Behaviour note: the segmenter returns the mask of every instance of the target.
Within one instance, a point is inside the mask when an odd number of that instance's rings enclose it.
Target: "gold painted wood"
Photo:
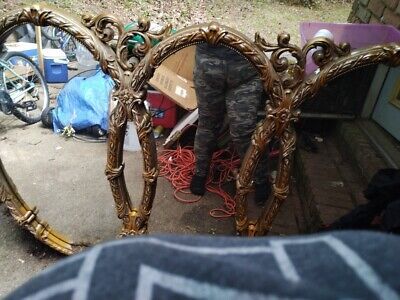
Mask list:
[[[302,49],[289,43],[291,37],[287,34],[278,35],[278,44],[268,44],[259,34],[255,34],[255,41],[251,42],[245,37],[233,29],[212,22],[186,28],[166,39],[150,51],[138,65],[135,70],[131,86],[136,93],[141,92],[145,95],[145,85],[154,73],[155,69],[168,57],[185,47],[200,43],[209,43],[213,45],[223,45],[235,50],[256,67],[258,71],[269,98],[266,107],[266,119],[259,123],[253,135],[251,145],[244,160],[237,180],[236,205],[236,229],[238,234],[251,236],[267,234],[279,209],[289,194],[289,186],[292,162],[292,156],[296,146],[296,136],[292,123],[298,120],[300,113],[298,109],[301,103],[315,95],[326,84],[337,77],[358,68],[372,64],[385,63],[392,65],[399,65],[399,45],[395,44],[376,46],[350,53],[350,46],[345,43],[337,45],[325,38],[315,38],[309,41]],[[247,216],[247,195],[251,189],[253,174],[258,161],[264,152],[269,141],[274,137],[280,139],[281,145],[278,175],[273,188],[274,192],[273,198],[257,220],[249,220]],[[307,54],[312,49],[317,49],[313,54],[312,58],[321,70],[319,74],[305,78],[305,69]],[[146,215],[139,209],[133,209],[135,218],[148,221],[154,195],[150,193],[151,198],[144,204]],[[129,228],[131,234],[143,233],[146,226],[144,222],[143,227]],[[271,58],[267,59],[266,52],[271,52]],[[283,55],[290,53],[292,60]]]
[[[126,106],[120,104],[123,99],[125,104],[132,100],[136,104],[135,99],[140,96],[131,94],[129,86],[132,76],[132,71],[149,49],[153,39],[161,40],[170,33],[171,26],[167,26],[155,34],[149,31],[150,23],[145,20],[139,20],[137,27],[129,31],[124,31],[122,23],[117,18],[105,15],[93,16],[83,16],[81,20],[75,18],[66,13],[46,4],[36,4],[8,14],[0,18],[0,43],[4,43],[9,34],[18,26],[28,23],[38,26],[54,26],[68,33],[88,49],[95,59],[99,61],[103,71],[111,76],[115,83],[115,90],[112,100],[120,102],[111,115],[110,128],[110,136],[108,148],[117,150],[114,156],[108,154],[108,162],[106,170],[106,175],[110,181],[117,209],[117,214],[125,224],[133,214],[127,192],[122,189],[113,189],[113,180],[120,181],[124,178],[117,175],[123,170],[122,153],[122,146],[118,143],[125,134],[126,118],[132,118],[133,109],[127,112]],[[56,231],[38,217],[38,209],[32,208],[27,203],[20,195],[0,160],[0,202],[5,203],[11,214],[18,223],[26,228],[39,240],[60,252],[69,255],[82,250],[86,245],[75,243]],[[152,172],[146,168],[157,155],[143,155],[145,160],[145,189],[144,198],[148,199],[148,192],[154,193],[157,174],[155,167]],[[144,151],[149,151],[151,143],[148,142],[151,136],[149,126],[138,126],[139,134]],[[126,46],[126,41],[135,35],[139,35],[145,40],[145,44],[135,48],[133,55],[128,55],[128,50]],[[151,116],[143,110],[143,106],[137,110],[136,119],[146,125]],[[64,233],[69,229],[63,228]],[[145,138],[146,133],[149,137]]]
[[[108,58],[112,57],[112,52],[104,45],[100,41],[93,32],[82,25],[80,21],[65,13],[63,13],[52,7],[40,4],[25,8],[8,14],[0,18],[0,43],[3,43],[10,33],[18,26],[28,23],[38,26],[45,26],[50,25],[61,29],[69,33],[73,36],[88,49],[101,64],[101,66],[105,72],[113,69],[113,64],[109,63]],[[0,160],[0,202],[3,202],[9,210],[12,216],[17,220],[18,224],[29,230],[37,239],[63,254],[69,255],[82,250],[86,245],[75,243],[56,231],[43,220],[38,217],[38,209],[30,206],[26,200],[21,197],[12,181]]]
[[[288,195],[293,153],[296,146],[296,137],[293,125],[300,115],[299,107],[303,102],[312,97],[326,84],[337,77],[360,67],[381,63],[397,67],[400,63],[400,44],[379,45],[351,52],[348,44],[335,45],[332,41],[322,38],[311,39],[302,49],[290,43],[290,36],[286,34],[279,34],[276,44],[268,43],[257,33],[253,42],[234,29],[213,22],[187,27],[171,35],[171,25],[166,26],[158,32],[151,32],[149,20],[140,19],[136,28],[125,32],[123,23],[114,16],[103,14],[96,16],[85,15],[79,20],[53,7],[43,4],[37,4],[9,14],[0,18],[0,43],[4,41],[10,32],[19,25],[29,23],[38,26],[52,26],[60,28],[70,34],[88,49],[99,62],[103,71],[112,77],[116,85],[111,99],[118,103],[110,115],[108,149],[106,172],[116,206],[117,215],[122,221],[121,236],[146,234],[157,184],[158,171],[156,146],[152,132],[151,116],[144,106],[147,92],[147,84],[157,67],[167,58],[183,48],[200,43],[208,43],[214,45],[223,45],[236,51],[257,68],[268,98],[265,119],[258,124],[241,168],[236,184],[236,229],[238,234],[251,236],[267,234],[276,215]],[[54,230],[44,221],[38,217],[38,209],[30,206],[21,197],[0,160],[0,202],[5,203],[13,217],[39,240],[62,253],[71,254],[79,251],[86,246],[76,244]],[[274,193],[273,198],[257,220],[249,220],[247,214],[247,196],[251,188],[253,174],[258,161],[272,138],[278,138],[281,146],[278,173],[273,189]],[[126,185],[124,176],[123,145],[127,121],[135,121],[143,156],[143,173],[144,187],[140,207],[133,207]],[[317,48],[312,58],[322,71],[306,78],[304,71],[308,51]],[[145,43],[136,46],[132,53],[128,53],[127,41],[134,36],[140,36]],[[161,42],[152,49],[154,38]]]

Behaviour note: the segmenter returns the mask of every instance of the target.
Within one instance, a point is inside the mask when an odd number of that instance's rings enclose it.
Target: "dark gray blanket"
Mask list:
[[[9,295],[7,299],[20,299],[26,297],[30,299],[210,299],[271,299],[292,298],[325,299],[351,298],[366,299],[399,299],[400,291],[400,238],[396,236],[369,232],[358,232],[352,231],[283,238],[272,237],[258,238],[183,236],[155,236],[128,238],[96,246],[81,254],[68,258],[49,268]]]

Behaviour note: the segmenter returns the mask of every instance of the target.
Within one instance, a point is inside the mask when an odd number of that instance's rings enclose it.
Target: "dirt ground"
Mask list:
[[[69,11],[76,16],[76,11],[85,14],[98,14],[104,12],[112,13],[126,23],[134,21],[143,16],[160,25],[170,23],[177,29],[190,25],[206,22],[213,20],[236,29],[252,38],[257,31],[270,42],[275,42],[277,34],[283,31],[291,34],[293,43],[300,44],[299,23],[312,21],[327,22],[346,22],[351,8],[351,2],[337,0],[331,1],[318,0],[313,8],[303,7],[298,0],[287,0],[283,1],[273,0],[219,0],[215,1],[209,0],[109,0],[54,0],[46,2]],[[5,12],[39,1],[25,0],[3,0],[0,4],[0,12]]]

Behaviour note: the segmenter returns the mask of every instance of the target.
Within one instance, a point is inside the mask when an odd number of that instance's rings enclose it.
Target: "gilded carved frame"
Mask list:
[[[121,97],[129,88],[133,69],[149,50],[152,39],[162,40],[170,31],[170,25],[155,33],[149,31],[150,23],[145,20],[139,20],[138,26],[125,33],[123,25],[118,19],[112,16],[101,15],[96,18],[92,16],[83,16],[80,21],[74,17],[51,6],[44,4],[36,4],[11,13],[0,18],[0,44],[4,42],[13,29],[21,25],[28,23],[38,26],[52,26],[57,27],[70,34],[91,52],[100,65],[103,71],[111,76],[115,83],[115,97]],[[22,198],[12,180],[8,175],[0,159],[0,203],[4,203],[18,224],[25,227],[39,240],[60,252],[69,255],[80,251],[87,246],[73,241],[56,231],[46,222],[38,216],[38,209],[29,205]],[[135,35],[141,35],[147,43],[135,50],[135,56],[128,58],[127,40]],[[120,152],[114,157],[109,157],[109,161],[122,162],[122,147]],[[116,109],[117,113],[126,110],[119,104]],[[109,143],[109,147],[113,148],[115,141]],[[108,179],[112,178],[112,173],[108,173]],[[113,190],[115,196],[119,192]],[[113,24],[113,30],[108,26]],[[152,155],[143,155],[147,158]],[[145,119],[146,113],[142,112]],[[145,145],[144,152],[148,149]],[[149,165],[148,161],[145,165]]]
[[[4,40],[9,32],[18,25],[29,23],[39,26],[56,26],[72,35],[89,50],[100,63],[102,69],[114,79],[116,87],[112,97],[117,104],[110,117],[108,151],[106,173],[116,205],[118,218],[122,219],[123,225],[121,235],[134,235],[146,233],[155,194],[158,174],[156,148],[152,132],[151,118],[144,105],[146,94],[146,85],[157,67],[169,56],[185,47],[204,42],[224,45],[238,52],[257,68],[269,98],[266,108],[266,118],[258,124],[240,171],[237,181],[237,193],[235,197],[237,206],[236,227],[238,234],[251,236],[267,234],[281,205],[288,195],[292,155],[296,145],[296,139],[293,124],[299,117],[299,107],[305,100],[316,95],[320,88],[335,78],[357,68],[373,64],[383,63],[393,66],[400,65],[400,44],[379,45],[351,52],[348,44],[335,45],[329,40],[322,38],[316,38],[309,41],[302,49],[289,43],[290,37],[286,34],[278,35],[278,44],[269,44],[256,33],[254,42],[233,29],[214,23],[191,26],[171,35],[171,27],[167,26],[158,32],[149,32],[150,24],[144,20],[139,20],[137,27],[126,32],[121,21],[110,15],[84,16],[80,21],[52,7],[40,4],[31,6],[10,14],[0,19],[0,43]],[[76,244],[55,231],[45,222],[37,216],[38,212],[36,208],[30,208],[20,196],[0,161],[0,201],[5,203],[16,220],[34,234],[38,239],[62,253],[71,254],[80,250],[85,246]],[[267,144],[274,136],[281,140],[278,175],[274,187],[274,196],[256,221],[247,219],[247,197],[255,167]],[[130,199],[124,178],[123,143],[127,120],[133,120],[136,124],[143,155],[144,171],[144,189],[140,207],[134,208]],[[312,49],[317,49],[312,56],[321,71],[306,78],[304,71],[307,54]],[[132,56],[128,54],[126,42],[135,35],[140,35],[145,42],[135,48]],[[151,48],[153,38],[161,41],[157,46]],[[290,55],[293,59],[287,59],[286,54]],[[271,54],[269,59],[265,53]]]

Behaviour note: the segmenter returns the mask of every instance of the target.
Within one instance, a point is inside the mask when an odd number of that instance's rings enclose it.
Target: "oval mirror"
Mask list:
[[[118,71],[118,67],[104,63],[104,59],[115,56],[114,51],[93,32],[75,19],[51,7],[37,5],[3,17],[0,28],[0,40],[2,45],[0,90],[1,96],[0,131],[0,197],[18,223],[33,233],[37,239],[65,254],[71,254],[95,243],[115,238],[119,234],[120,222],[115,215],[116,210],[104,171],[107,153],[108,119],[112,104],[110,100],[112,91],[118,88],[117,74],[108,71],[108,67]],[[140,197],[142,181],[139,172],[133,172],[125,177],[131,194]],[[125,156],[129,158],[128,166],[133,169],[142,168],[137,162],[142,160],[141,152],[126,151]],[[41,15],[40,26],[35,26],[37,15]],[[135,147],[141,149],[137,141]]]
[[[263,118],[257,114],[263,112],[266,98],[260,76],[255,67],[242,55],[224,45],[214,46],[203,43],[179,50],[161,63],[150,80],[147,92],[147,101],[152,117],[153,125],[156,129],[160,174],[152,217],[149,222],[148,233],[161,232],[216,234],[234,234],[235,194],[235,177],[238,173],[241,161],[251,141],[251,137],[258,121]],[[267,199],[270,191],[267,179],[267,161],[263,159],[262,166],[258,168],[257,183],[265,188],[256,206],[254,201],[249,202],[251,212],[256,216]],[[158,136],[158,131],[163,128],[162,136]]]
[[[152,210],[157,210],[153,203],[159,171],[157,165],[157,148],[152,134],[151,119],[152,115],[145,108],[145,102],[154,91],[150,91],[147,84],[164,88],[166,94],[173,98],[175,102],[188,109],[194,109],[195,103],[186,99],[198,94],[194,77],[193,85],[187,77],[191,72],[186,72],[186,77],[178,75],[179,85],[169,80],[172,74],[168,70],[174,62],[169,62],[168,57],[180,65],[188,62],[184,57],[188,46],[197,45],[196,52],[204,42],[210,47],[226,46],[230,50],[234,50],[255,67],[268,99],[265,118],[255,129],[248,149],[244,157],[236,183],[236,190],[234,201],[236,206],[235,221],[236,232],[242,235],[263,235],[270,231],[278,212],[288,195],[293,152],[296,146],[296,137],[293,124],[300,116],[299,105],[306,99],[315,95],[323,85],[354,68],[380,62],[398,64],[396,45],[373,47],[351,53],[347,44],[336,45],[330,40],[324,37],[311,39],[302,49],[289,43],[290,37],[286,34],[279,35],[277,45],[268,43],[259,36],[252,42],[234,30],[215,23],[209,23],[190,27],[179,31],[153,48],[134,70],[131,84],[132,90],[115,97],[123,104],[111,119],[111,125],[114,131],[111,138],[115,143],[109,150],[109,157],[107,169],[115,201],[121,203],[119,212],[124,224],[123,233],[130,235],[142,234],[148,231],[148,222]],[[124,141],[121,133],[125,125],[126,119],[131,119],[135,121],[144,151],[144,167],[145,191],[142,201],[132,202],[126,189],[123,160],[118,149]],[[276,178],[273,185],[273,197],[255,220],[249,216],[247,196],[251,190],[255,172],[269,143],[275,137],[279,145],[279,155]],[[174,231],[181,230],[183,217],[177,212],[165,213],[170,205],[163,201],[165,194],[172,194],[171,190],[164,190],[155,197],[159,207],[166,207],[157,214],[157,223],[162,218],[176,218],[172,224]],[[320,68],[320,73],[309,75],[308,80],[304,80],[307,53],[312,49],[316,49],[313,59]],[[194,209],[188,214],[192,224],[202,223],[203,219]],[[199,65],[206,72],[220,63],[219,59],[209,63],[203,60]],[[209,84],[214,92],[220,89],[223,79],[216,77]],[[153,109],[153,117],[160,116],[161,102]],[[223,109],[214,109],[210,114],[219,114],[223,118]],[[211,128],[221,121],[208,118]],[[183,175],[186,186],[190,185],[190,175]],[[165,161],[174,161],[168,152]],[[181,58],[172,59],[173,55],[179,55],[182,50]],[[271,53],[270,60],[262,51]],[[194,90],[186,89],[187,85],[192,85]],[[111,159],[119,154],[119,160]],[[206,91],[203,85],[199,92]],[[213,101],[216,94],[210,94]],[[206,232],[203,227],[199,232]]]
[[[108,170],[115,200],[126,206],[121,210],[125,234],[139,234],[147,232],[213,233],[232,234],[237,230],[233,224],[235,212],[235,179],[247,149],[252,142],[252,135],[260,118],[257,113],[264,110],[267,96],[280,97],[283,91],[278,76],[266,56],[255,44],[234,30],[215,23],[211,23],[192,27],[179,31],[153,48],[133,72],[131,97],[117,98],[123,103],[138,127],[138,135],[142,136],[145,156],[145,193],[142,201],[135,201],[127,194],[123,166],[109,159]],[[212,152],[218,148],[226,149],[231,136],[234,142],[230,153],[226,150],[214,152],[214,156],[221,155],[235,161],[228,175],[232,184],[222,188],[224,180],[216,178],[222,174],[220,167],[208,178],[215,182],[207,188],[216,189],[215,194],[208,192],[200,203],[197,196],[178,192],[190,188],[193,172],[204,182],[210,168]],[[259,156],[256,160],[256,176],[250,175],[246,187],[237,186],[246,191],[246,195],[259,180],[262,187],[261,206],[268,198],[270,186],[266,169],[266,158],[259,162],[266,144],[260,143]],[[177,192],[167,183],[163,169],[178,165],[177,169],[173,171],[183,185],[179,186]],[[120,120],[118,112],[111,118],[111,125],[115,130],[110,138],[120,145],[124,142],[119,128],[124,127],[113,118]],[[162,143],[166,147],[175,148],[179,143],[178,152],[182,150],[189,151],[181,156],[191,156],[189,161],[174,161],[175,151],[161,151]],[[151,117],[155,126],[167,128],[164,138],[155,142],[151,129]],[[156,143],[159,150],[160,171],[163,178],[159,179],[157,194],[153,203],[156,181],[158,176]],[[188,144],[183,141],[186,129],[196,122],[198,118],[197,134],[192,130],[187,134]],[[249,212],[258,217],[262,209],[251,203]],[[176,114],[180,114],[182,122],[173,130]],[[109,157],[115,157],[120,151],[115,147],[110,149]],[[227,191],[230,195],[228,201],[218,198]],[[191,192],[200,195],[205,191],[197,192],[192,182]],[[179,202],[198,202],[190,207]],[[147,224],[152,210],[156,216]],[[178,202],[168,201],[174,194]],[[194,152],[188,145],[192,147],[194,134]],[[150,106],[150,110],[145,109],[146,105]],[[227,122],[223,122],[226,113]]]
[[[115,209],[104,172],[107,149],[107,124],[110,94],[114,84],[111,78],[100,70],[98,63],[89,52],[70,35],[53,26],[39,27],[43,48],[38,51],[35,27],[29,24],[15,28],[4,44],[5,50],[1,61],[4,72],[3,83],[5,99],[12,99],[8,106],[4,104],[1,116],[1,138],[0,156],[3,166],[17,188],[20,197],[28,202],[31,213],[54,230],[61,233],[63,241],[74,247],[81,247],[115,238],[118,234],[119,223],[114,213]],[[138,181],[133,172],[132,176],[127,176],[127,182]],[[20,223],[29,222],[29,217],[25,217]],[[135,161],[132,153],[125,154]]]

